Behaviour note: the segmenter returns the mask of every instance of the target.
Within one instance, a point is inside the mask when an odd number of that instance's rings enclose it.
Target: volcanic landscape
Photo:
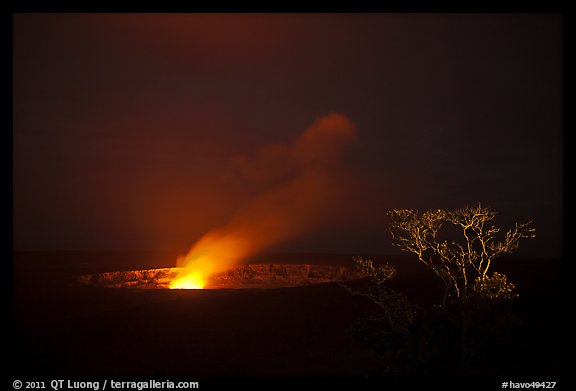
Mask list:
[[[373,351],[354,342],[349,334],[350,327],[361,317],[373,313],[374,305],[364,297],[352,295],[341,286],[341,280],[356,279],[351,255],[294,254],[265,256],[215,277],[206,289],[158,289],[175,270],[162,267],[165,259],[174,259],[172,255],[117,253],[62,252],[58,253],[15,253],[14,294],[15,332],[11,364],[17,376],[185,376],[189,378],[253,377],[266,378],[309,377],[377,377],[386,375],[386,369]],[[559,373],[562,358],[555,353],[560,345],[558,334],[551,332],[560,320],[560,288],[555,282],[560,278],[561,264],[555,260],[503,259],[498,267],[517,282],[521,296],[516,305],[525,318],[522,328],[508,339],[500,362],[491,364],[491,374]],[[435,288],[433,275],[409,258],[374,257],[375,262],[386,260],[398,267],[398,278],[391,281],[391,287],[405,293],[415,302],[427,305],[433,302]],[[449,374],[451,370],[448,365],[437,374]],[[157,289],[131,289],[136,287]]]

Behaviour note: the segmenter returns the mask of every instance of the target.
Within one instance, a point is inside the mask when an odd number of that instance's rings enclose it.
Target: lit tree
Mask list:
[[[490,275],[489,270],[494,259],[498,256],[512,252],[517,249],[521,239],[535,237],[535,229],[530,227],[531,222],[516,225],[503,235],[499,235],[500,229],[490,224],[496,215],[495,211],[478,205],[450,211],[440,210],[430,210],[419,215],[418,211],[407,209],[393,210],[389,213],[392,219],[390,230],[396,246],[417,256],[420,261],[434,272],[443,283],[443,296],[440,307],[445,316],[459,331],[460,370],[463,374],[469,370],[468,362],[473,355],[471,351],[473,345],[480,346],[477,329],[494,318],[497,308],[494,304],[506,299],[515,297],[513,284],[508,282],[506,276],[495,272]],[[476,330],[474,338],[470,337],[471,330]]]
[[[446,307],[448,299],[461,303],[465,303],[471,300],[485,299],[496,300],[513,297],[514,284],[508,283],[504,274],[493,273],[490,277],[488,273],[494,259],[501,255],[513,252],[517,248],[521,239],[534,237],[535,230],[530,227],[531,222],[516,225],[498,238],[500,229],[490,224],[496,215],[495,211],[478,205],[450,211],[440,210],[430,210],[419,215],[418,211],[407,209],[398,209],[388,212],[392,219],[390,230],[396,246],[417,256],[419,260],[436,274],[443,283],[443,295],[441,306]],[[452,236],[451,240],[441,238],[440,230],[448,236]]]
[[[404,295],[389,288],[388,283],[396,274],[396,269],[387,264],[374,265],[371,260],[361,257],[354,258],[357,268],[368,277],[364,284],[342,285],[353,294],[365,296],[378,306],[380,316],[369,318],[357,324],[354,330],[356,336],[374,346],[384,346],[383,353],[400,367],[408,363],[408,368],[423,368],[434,363],[435,355],[450,351],[450,346],[458,346],[460,369],[461,374],[469,372],[473,361],[491,340],[498,337],[498,332],[514,323],[514,315],[508,311],[504,302],[516,296],[514,285],[507,281],[506,275],[490,271],[494,259],[517,249],[521,239],[535,237],[535,229],[530,227],[531,222],[516,225],[504,233],[492,224],[497,213],[493,210],[479,205],[450,211],[440,209],[427,211],[421,214],[414,210],[398,209],[389,212],[391,219],[390,229],[395,246],[413,254],[438,277],[442,284],[443,294],[440,305],[430,309],[425,309],[410,303]]]

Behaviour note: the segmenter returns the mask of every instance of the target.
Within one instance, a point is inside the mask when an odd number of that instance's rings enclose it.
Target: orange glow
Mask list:
[[[206,277],[200,272],[192,272],[184,275],[170,282],[169,289],[204,289],[206,282]]]
[[[179,274],[170,284],[170,289],[202,289],[206,288],[210,276],[225,271],[239,263],[247,254],[251,252],[248,248],[248,241],[236,235],[232,235],[221,232],[210,232],[205,235],[196,243],[185,257],[180,257],[177,261],[177,265],[184,267]]]

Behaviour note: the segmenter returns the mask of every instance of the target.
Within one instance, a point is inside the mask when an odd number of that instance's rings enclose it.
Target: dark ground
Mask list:
[[[371,311],[371,304],[361,297],[352,295],[335,283],[301,287],[264,290],[207,290],[197,291],[175,290],[111,289],[78,286],[73,282],[80,274],[111,271],[173,266],[174,254],[66,253],[14,253],[14,328],[10,340],[12,377],[39,376],[110,376],[183,377],[190,379],[221,377],[276,378],[327,377],[377,377],[381,374],[376,353],[356,345],[346,332],[353,322]],[[545,259],[504,259],[494,263],[494,270],[504,273],[517,285],[520,296],[514,305],[521,315],[522,325],[507,339],[499,361],[493,365],[491,375],[497,379],[519,381],[559,381],[563,374],[566,312],[561,260]],[[392,285],[415,302],[426,306],[438,298],[432,275],[411,258],[385,257],[398,267],[398,277]],[[351,255],[279,255],[259,258],[260,262],[352,265]]]

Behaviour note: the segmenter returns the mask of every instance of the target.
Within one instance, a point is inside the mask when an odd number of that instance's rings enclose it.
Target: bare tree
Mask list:
[[[398,209],[388,212],[392,219],[390,230],[396,246],[417,256],[419,260],[436,274],[442,282],[444,294],[440,306],[445,307],[449,299],[462,303],[482,297],[495,300],[511,297],[515,286],[507,281],[505,275],[494,273],[491,277],[488,273],[494,259],[501,255],[513,252],[517,248],[521,239],[534,237],[535,230],[530,227],[531,222],[516,225],[499,238],[500,229],[490,224],[496,215],[495,211],[478,205],[450,211],[440,210],[430,210],[419,215],[418,211],[407,209]],[[453,238],[441,239],[441,231]]]
[[[450,211],[440,210],[430,210],[419,215],[418,211],[407,209],[393,210],[389,213],[392,219],[390,230],[396,246],[417,256],[420,261],[434,272],[442,282],[443,294],[440,307],[448,320],[456,326],[460,335],[460,370],[465,373],[468,369],[468,361],[471,355],[470,349],[471,343],[469,336],[470,327],[485,319],[487,314],[493,312],[495,303],[514,297],[514,285],[508,281],[505,275],[497,273],[489,274],[489,270],[494,259],[501,255],[510,253],[517,249],[521,239],[535,237],[535,229],[530,227],[531,222],[516,225],[503,235],[499,235],[500,229],[490,224],[496,215],[495,211],[478,205]]]

